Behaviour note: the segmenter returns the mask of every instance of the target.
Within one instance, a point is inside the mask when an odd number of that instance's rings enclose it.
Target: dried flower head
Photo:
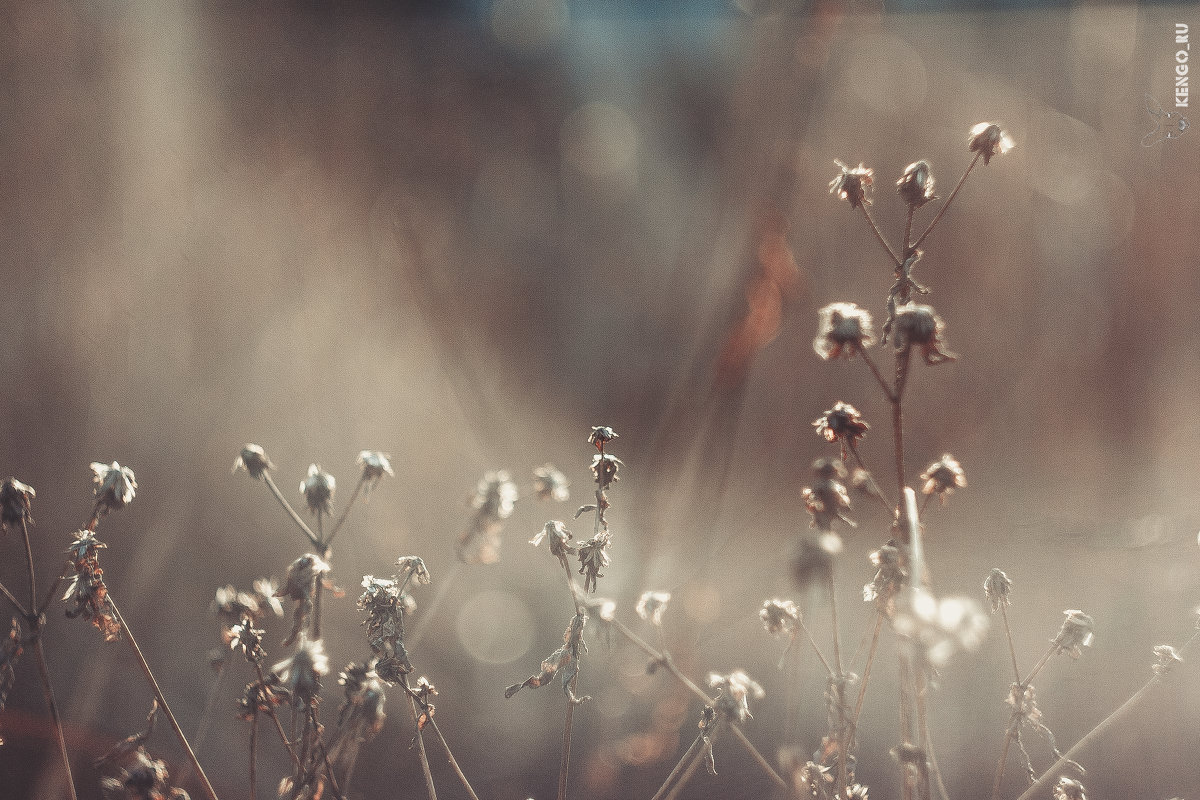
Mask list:
[[[383,684],[374,670],[374,662],[365,664],[351,663],[339,674],[338,683],[344,687],[344,700],[339,710],[339,730],[334,742],[329,747],[330,761],[339,763],[344,752],[355,749],[357,744],[371,740],[382,730],[386,715],[384,708],[386,697]]]
[[[744,671],[737,670],[726,675],[710,673],[708,680],[709,686],[719,692],[713,703],[715,710],[727,718],[741,722],[751,718],[748,702],[751,698],[760,699],[766,695],[761,685],[752,679]]]
[[[277,616],[283,616],[284,611],[282,604],[277,596],[278,590],[278,583],[274,578],[264,577],[256,579],[253,583],[253,593],[260,607],[266,606]]]
[[[313,610],[318,581],[327,588],[332,588],[332,584],[324,577],[331,571],[331,567],[317,555],[309,553],[295,560],[288,568],[285,586],[275,593],[275,597],[286,597],[298,602],[294,612],[293,630],[283,644],[289,646],[296,641],[309,618]]]
[[[553,500],[557,502],[563,502],[569,499],[569,482],[565,475],[552,464],[546,464],[534,469],[534,494],[540,500]]]
[[[619,437],[612,427],[608,426],[593,426],[588,438],[588,442],[594,444],[602,453],[605,445]]]
[[[1094,639],[1094,619],[1080,610],[1064,610],[1065,618],[1060,630],[1051,643],[1055,645],[1057,654],[1065,654],[1076,660],[1082,655],[1082,648],[1090,646]]]
[[[812,526],[822,531],[832,531],[834,521],[840,520],[853,528],[856,524],[843,513],[851,508],[847,488],[839,481],[847,476],[844,465],[839,459],[821,458],[812,463],[816,479],[811,487],[805,487],[801,492],[807,510],[812,517]]]
[[[226,625],[231,625],[239,622],[246,618],[257,621],[263,614],[257,598],[254,594],[239,591],[232,585],[227,585],[216,590],[214,599],[210,605],[210,611],[219,616]]]
[[[226,636],[231,650],[241,650],[248,662],[257,663],[267,656],[262,644],[266,631],[254,627],[251,618],[245,618],[228,629]]]
[[[590,467],[596,482],[602,491],[606,489],[613,483],[619,480],[618,471],[623,464],[621,460],[610,454],[602,452],[594,455]]]
[[[1164,676],[1178,664],[1183,663],[1183,659],[1179,653],[1175,648],[1168,645],[1158,645],[1153,648],[1153,652],[1155,656],[1156,662],[1152,667],[1154,674],[1160,677]]]
[[[321,514],[332,515],[332,503],[336,487],[336,480],[332,475],[322,470],[318,464],[312,463],[308,469],[307,476],[299,485],[299,490],[303,495],[310,512],[315,515]]]
[[[968,138],[968,146],[969,152],[979,152],[982,156],[986,165],[990,163],[990,158],[998,154],[1005,154],[1015,146],[1013,140],[995,123],[981,122],[971,128]]]
[[[37,494],[34,489],[13,477],[9,477],[0,484],[0,530],[6,530],[10,524],[25,522],[32,522],[31,511],[31,502]]]
[[[611,540],[611,534],[606,530],[579,544],[577,551],[580,562],[579,574],[585,575],[584,592],[590,592],[595,590],[598,578],[603,576],[600,570],[607,567],[611,560],[607,550]]]
[[[122,630],[103,578],[103,569],[99,566],[97,550],[107,547],[89,531],[80,531],[67,550],[75,570],[62,599],[73,606],[66,611],[66,617],[73,618],[81,616],[90,622],[104,635],[105,641],[113,641],[119,638]]]
[[[780,634],[791,634],[799,624],[801,617],[800,611],[792,600],[768,599],[763,604],[760,610],[759,616],[767,632],[776,636]]]
[[[188,794],[182,790],[170,787],[168,770],[164,761],[152,758],[144,749],[140,748],[132,753],[126,763],[119,767],[118,777],[106,776],[101,779],[100,786],[105,800],[188,800]]]
[[[945,323],[931,306],[910,302],[896,306],[893,325],[895,331],[893,341],[897,350],[906,351],[914,346],[918,347],[926,364],[933,365],[956,360],[956,355],[943,351],[945,344],[943,340]]]
[[[289,692],[294,706],[311,705],[320,701],[321,678],[329,672],[328,660],[321,640],[311,641],[302,636],[293,655],[273,666],[272,672],[278,675],[283,685]]]
[[[989,627],[989,619],[978,602],[970,598],[960,597],[937,598],[923,588],[913,591],[912,601],[898,611],[894,619],[894,628],[898,634],[908,637],[921,645],[926,662],[935,668],[940,668],[959,650],[973,651],[979,647]]]
[[[997,568],[993,568],[985,580],[984,585],[985,596],[990,604],[993,613],[1000,609],[1000,607],[1012,604],[1009,598],[1013,583],[1006,573]]]
[[[835,158],[834,164],[841,170],[829,184],[830,192],[840,199],[848,201],[852,208],[869,205],[870,201],[866,198],[867,190],[873,184],[873,170],[866,168],[861,164],[855,168],[851,168]]]
[[[390,455],[379,451],[362,450],[359,455],[357,461],[361,469],[361,478],[367,491],[373,488],[384,475],[394,477],[395,474],[390,462]]]
[[[242,696],[238,700],[236,706],[236,717],[244,721],[249,721],[259,713],[268,713],[273,711],[279,706],[290,701],[289,693],[282,685],[278,675],[269,672],[265,677],[265,681],[255,681],[246,685]]]
[[[646,591],[640,597],[635,607],[635,611],[640,618],[647,621],[656,626],[661,626],[664,615],[671,598],[671,594],[667,592],[651,591]]]
[[[853,303],[835,302],[820,308],[818,333],[814,340],[814,350],[821,359],[827,360],[844,356],[849,360],[857,353],[873,344],[875,340],[872,319],[870,313]]]
[[[375,668],[380,677],[392,683],[398,682],[401,677],[412,671],[412,667],[403,644],[404,626],[404,615],[409,612],[408,595],[401,592],[397,581],[368,575],[362,579],[363,594],[357,600],[357,607],[368,615],[362,624],[367,628],[367,638],[373,652],[381,658]]]
[[[607,623],[614,622],[617,605],[611,598],[595,597],[582,599],[582,603],[589,615],[593,615],[602,622]]]
[[[923,483],[922,492],[927,495],[938,494],[943,505],[948,495],[952,494],[956,488],[965,488],[967,484],[964,471],[961,465],[952,454],[943,454],[941,458],[929,465],[919,478]]]
[[[853,447],[865,434],[869,430],[869,426],[855,407],[839,400],[831,409],[827,410],[816,420],[812,423],[817,433],[828,442],[840,441],[849,446]]]
[[[897,184],[899,193],[906,204],[913,208],[919,208],[928,202],[937,198],[934,194],[934,180],[929,163],[923,160],[919,160],[907,166]]]
[[[553,520],[545,523],[544,528],[530,540],[530,544],[538,546],[544,539],[548,541],[550,553],[565,563],[568,555],[574,555],[577,551],[576,547],[570,543],[574,536],[561,521]]]
[[[521,683],[511,685],[505,689],[505,697],[510,698],[525,688],[539,688],[553,679],[555,675],[559,675],[564,692],[572,704],[578,704],[588,701],[590,697],[577,697],[571,686],[572,679],[578,674],[578,662],[581,652],[586,654],[587,648],[582,635],[588,618],[586,614],[576,613],[568,625],[564,633],[564,644],[544,659],[540,666],[540,672],[531,676]]]
[[[519,493],[517,486],[511,479],[507,470],[489,472],[477,483],[475,491],[468,502],[476,512],[469,527],[459,537],[456,547],[458,556],[463,562],[491,564],[499,561],[502,526],[502,521],[512,516]]]
[[[1062,775],[1053,790],[1053,800],[1086,800],[1086,790],[1082,783],[1078,781]]]
[[[872,581],[864,586],[863,595],[865,602],[873,602],[881,613],[889,619],[894,616],[896,609],[896,598],[908,577],[908,572],[905,566],[900,549],[892,541],[870,554],[870,562],[878,569]]]
[[[397,559],[397,575],[407,579],[417,585],[430,585],[432,581],[431,574],[422,558],[415,556],[403,556]]]
[[[233,465],[232,472],[237,472],[243,470],[253,478],[260,479],[264,472],[275,468],[274,464],[270,461],[263,448],[257,444],[246,443]]]
[[[100,511],[105,512],[121,509],[134,499],[137,487],[135,476],[132,470],[114,461],[107,465],[100,462],[91,462],[90,467],[93,473],[94,491]]]

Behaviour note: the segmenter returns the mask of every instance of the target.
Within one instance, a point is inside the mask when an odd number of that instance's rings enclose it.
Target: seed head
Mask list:
[[[252,478],[260,479],[264,472],[275,468],[262,447],[256,444],[246,443],[233,465],[232,471],[236,473],[241,470],[247,472]]]
[[[428,585],[432,583],[431,575],[422,558],[415,556],[401,556],[396,563],[400,580],[411,575],[411,583],[418,585]]]
[[[861,164],[855,168],[850,168],[840,161],[835,159],[834,163],[839,167],[840,171],[830,183],[830,192],[840,199],[848,201],[852,208],[869,205],[870,201],[866,197],[867,189],[873,184],[873,171]]]
[[[661,626],[664,614],[671,598],[671,594],[667,592],[648,591],[643,593],[636,604],[635,611],[640,618],[650,622],[656,626]]]
[[[819,326],[817,335],[814,340],[814,350],[824,361],[844,356],[849,359],[863,349],[873,344],[875,340],[871,316],[867,311],[852,303],[836,302],[823,307],[819,312]]]
[[[394,477],[395,474],[390,462],[390,455],[379,451],[364,450],[360,452],[357,461],[361,469],[361,477],[366,489],[369,490],[375,486],[384,475]]]
[[[927,495],[938,494],[943,505],[946,501],[946,497],[954,492],[955,488],[965,488],[967,485],[964,470],[952,454],[944,454],[940,459],[930,464],[920,477],[923,482],[922,492]]]
[[[926,364],[933,365],[956,360],[956,355],[942,351],[945,346],[943,339],[945,328],[945,323],[931,306],[910,302],[897,306],[895,311],[893,343],[898,351],[905,351],[914,346],[918,347]]]
[[[471,506],[483,516],[492,520],[501,520],[509,518],[513,513],[519,494],[518,488],[504,469],[486,473],[477,484],[475,494],[471,500]]]
[[[101,511],[105,512],[121,509],[134,499],[137,487],[135,476],[132,470],[115,462],[108,465],[98,462],[92,462],[90,467],[94,474],[94,493]]]
[[[314,515],[322,514],[332,515],[332,503],[336,487],[336,480],[332,475],[322,470],[318,464],[312,463],[308,469],[307,477],[300,484],[299,490],[303,495],[310,511]]]
[[[580,562],[579,574],[585,575],[584,589],[587,593],[595,590],[598,578],[603,576],[600,570],[607,567],[611,561],[607,549],[611,541],[611,534],[605,530],[580,544],[577,551]]]
[[[818,435],[822,436],[828,442],[842,441],[846,445],[852,446],[864,436],[869,426],[855,407],[839,400],[831,409],[827,410],[816,420],[812,423]]]
[[[971,128],[968,138],[968,146],[969,152],[979,152],[982,156],[986,166],[994,155],[1006,153],[1014,147],[1014,141],[995,123],[981,122]]]
[[[0,529],[7,530],[9,525],[19,523],[23,520],[27,522],[32,522],[31,512],[31,502],[37,494],[34,489],[13,477],[9,477],[0,484]]]
[[[760,699],[765,696],[764,688],[740,669],[726,675],[711,673],[708,678],[709,687],[719,690],[712,706],[722,715],[740,722],[744,722],[751,717],[748,705],[749,698]]]
[[[822,531],[832,531],[834,521],[840,520],[854,528],[855,523],[842,513],[850,509],[849,495],[845,485],[839,481],[846,477],[845,467],[839,459],[820,458],[814,462],[813,467],[816,479],[811,487],[806,487],[801,491],[806,508],[812,517],[812,526]]]
[[[1079,781],[1063,776],[1060,778],[1053,791],[1053,800],[1086,800],[1085,787]]]
[[[898,191],[904,201],[912,208],[919,208],[928,202],[937,198],[934,194],[934,180],[929,162],[920,160],[908,165],[897,183]]]
[[[587,442],[594,444],[599,451],[603,452],[605,445],[619,437],[612,427],[608,426],[593,426]]]
[[[801,617],[799,609],[792,600],[768,599],[762,605],[759,616],[767,632],[776,636],[782,633],[791,633],[799,624]]]
[[[1013,584],[1010,578],[1001,569],[993,568],[984,582],[985,597],[989,601],[993,614],[1002,606],[1011,604],[1009,597]]]
[[[1082,653],[1082,648],[1090,646],[1094,638],[1094,621],[1090,616],[1079,610],[1065,610],[1065,619],[1060,630],[1052,642],[1056,646],[1058,654],[1065,654],[1076,660]]]
[[[623,462],[611,454],[600,452],[593,456],[591,464],[591,470],[598,485],[602,491],[607,489],[611,484],[619,480],[619,470]]]
[[[1160,645],[1153,648],[1156,661],[1152,668],[1155,675],[1163,677],[1177,665],[1183,662],[1183,659],[1175,648],[1168,645]]]
[[[546,464],[534,469],[534,494],[540,500],[553,500],[559,502],[563,502],[569,499],[569,482],[565,475],[552,464]]]
[[[284,686],[291,694],[294,706],[310,705],[318,702],[321,685],[320,678],[329,672],[328,660],[321,640],[310,641],[302,635],[296,650],[291,657],[274,665],[271,671],[278,675]]]
[[[576,547],[570,543],[573,535],[561,521],[553,520],[547,522],[542,530],[530,540],[530,544],[537,546],[544,540],[548,540],[548,546],[551,554],[565,562],[568,555],[576,554]]]

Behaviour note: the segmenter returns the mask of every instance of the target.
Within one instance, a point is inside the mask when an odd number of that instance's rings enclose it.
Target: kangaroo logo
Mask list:
[[[1144,147],[1151,147],[1166,140],[1179,138],[1189,126],[1188,119],[1179,112],[1175,111],[1165,111],[1159,103],[1150,95],[1145,94],[1145,109],[1155,123],[1155,128],[1143,136],[1141,142]]]

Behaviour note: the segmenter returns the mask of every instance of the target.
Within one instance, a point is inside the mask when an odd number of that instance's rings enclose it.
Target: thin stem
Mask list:
[[[895,399],[892,388],[883,377],[878,367],[870,356],[867,349],[864,348],[857,351],[862,357],[881,387],[887,400],[894,403]]]
[[[263,471],[262,476],[265,483],[282,507],[305,535],[314,547],[321,548],[321,543],[318,537],[297,513],[281,492],[268,471]]]
[[[216,702],[220,695],[220,690],[228,665],[227,660],[222,662],[218,669],[216,676],[209,690],[201,720],[193,737],[194,749],[198,751],[202,750],[214,715]],[[190,773],[190,766],[185,764],[178,778],[179,782],[184,782]]]
[[[114,616],[124,632],[124,637],[129,644],[147,682],[169,722],[202,784],[206,795],[211,800],[218,800],[215,791],[186,738],[129,627],[123,618],[110,591],[108,597]]]
[[[679,670],[668,654],[658,651],[646,642],[619,620],[614,618],[611,623],[622,635],[649,655],[654,662],[663,666],[690,691],[706,705],[712,704],[713,699]]]
[[[864,704],[867,687],[876,653],[883,622],[883,616],[877,613],[876,620],[864,669],[864,673],[850,726],[850,732],[847,738],[847,748],[852,748],[854,744],[859,720]]]
[[[915,677],[915,694],[917,709],[919,745],[926,758],[928,767],[937,783],[941,784],[941,778],[933,751],[929,732],[927,708],[927,685],[923,671],[919,670]],[[931,800],[929,780],[927,775],[920,785],[922,800]]]
[[[55,597],[58,589],[64,579],[61,575],[56,577],[55,581],[51,585],[42,602],[37,608],[37,617],[40,618],[44,615]]]
[[[418,749],[418,753],[422,768],[429,800],[438,800],[423,739],[423,733],[420,726],[415,701],[407,686],[407,678],[403,682],[405,690],[409,693],[409,705],[416,732],[416,738]]]
[[[814,651],[830,678],[834,678],[836,674],[833,668],[823,654],[808,628],[804,623],[803,618],[798,619],[798,625],[804,632]]]
[[[928,226],[911,246],[911,250],[918,248],[942,218],[969,175],[982,155],[982,151],[978,151],[954,189]]]
[[[678,761],[661,786],[650,800],[661,800],[678,776],[682,773],[695,757],[699,749],[703,744],[703,733],[701,733],[695,739]]]
[[[697,751],[693,757],[691,762],[680,777],[675,785],[666,796],[665,800],[674,800],[686,785],[704,760],[702,751]],[[710,743],[715,741],[719,733],[723,730],[723,726],[718,723],[718,725],[709,737]]]
[[[1002,749],[997,765],[993,786],[992,800],[999,800],[1006,763],[1011,744],[1016,735],[1020,725],[1021,715],[1019,711],[1014,711],[1007,727]]]
[[[337,534],[342,527],[361,492],[362,489],[367,480],[366,476],[362,476],[357,483],[353,492],[342,513],[329,534],[328,538],[324,540],[324,548],[328,550]]]
[[[915,210],[914,206],[909,205],[907,214],[903,240],[904,244],[903,252],[905,260],[910,256],[914,248],[910,246],[910,240],[913,216]]]
[[[37,608],[37,600],[36,577],[28,527],[28,522],[27,515],[22,514],[21,521],[23,536],[23,540],[28,570],[29,588],[29,608],[30,612]]]
[[[866,204],[862,202],[859,206],[877,240],[888,254],[897,267],[901,267],[903,263],[883,236],[875,222],[871,216]]]
[[[258,716],[256,712],[251,718],[249,757],[249,800],[256,800],[257,796],[257,768],[256,764],[257,758],[257,724]]]
[[[29,619],[30,613],[8,588],[0,581],[0,591],[9,601],[14,607],[22,618]]]
[[[1010,626],[1006,608],[1007,604],[1002,601],[1000,604],[1006,637],[1009,648],[1012,664],[1014,671],[1014,680],[1019,683],[1021,682],[1020,672],[1016,655],[1014,642]]]
[[[847,448],[854,458],[859,467],[866,472],[874,495],[880,500],[886,512],[890,515],[894,513],[895,507],[886,494],[876,481],[873,474],[866,466],[858,451],[857,445],[852,441],[847,444]]]
[[[311,629],[313,639],[318,641],[321,637],[321,620],[322,612],[323,580],[322,576],[318,574],[315,587]],[[323,512],[317,512],[318,540],[323,542]],[[322,561],[327,559],[329,554],[328,548],[320,544]]]
[[[431,714],[428,718],[431,725],[446,754],[449,764],[458,777],[464,788],[473,800],[479,800],[479,799],[455,758],[444,736],[441,732],[434,717]]]
[[[904,387],[907,375],[909,360],[909,352],[907,349],[896,353],[895,386],[892,396],[893,413],[892,417],[893,427],[894,455],[899,497],[904,498],[906,485],[904,465],[903,430],[903,407],[902,403]],[[908,532],[902,529],[903,543],[908,544]]]
[[[834,663],[836,667],[836,673],[834,677],[834,690],[839,723],[838,760],[837,781],[834,788],[839,797],[843,792],[847,778],[845,739],[847,730],[844,675],[842,667],[836,596],[836,588],[832,563],[827,574],[830,600],[831,620],[833,640]]]
[[[1058,648],[1057,644],[1052,644],[1050,647],[1032,669],[1025,679],[1019,682],[1022,688],[1027,687],[1046,665],[1051,657],[1057,652]]]
[[[273,708],[269,708],[266,712],[275,724],[279,736],[289,755],[295,769],[299,771],[300,765],[300,760],[295,751],[292,743],[289,739],[277,714]],[[267,688],[267,682],[261,664],[255,661],[255,666],[260,686]]]
[[[336,800],[346,800],[340,788],[332,765],[329,759],[327,750],[323,741],[320,736],[321,728],[317,719],[315,707],[309,706],[309,717],[315,741],[315,747],[319,749],[323,766]]]
[[[67,781],[70,800],[76,800],[77,797],[65,739],[64,730],[56,703],[39,631],[35,631],[31,642],[34,652],[44,696],[51,718],[55,730],[57,743]]]
[[[582,603],[572,575],[571,568],[564,556],[560,561],[564,571],[567,584],[570,591],[577,616],[584,613]]]
[[[565,800],[566,796],[568,779],[571,746],[573,713],[576,703],[569,696],[567,703],[567,708],[565,719],[558,785],[558,800]],[[575,696],[578,673],[575,673],[570,682],[570,695]]]
[[[748,738],[737,723],[731,723],[729,727],[755,761],[768,775],[775,784],[786,792],[791,793],[791,786],[783,779],[762,754]]]
[[[1075,761],[1080,753],[1103,736],[1135,708],[1163,679],[1163,675],[1156,673],[1122,705],[1097,725],[1049,768],[1020,796],[1017,800],[1030,800],[1048,787],[1050,783],[1066,765]],[[1197,630],[1178,651],[1181,656],[1196,640],[1200,634]]]

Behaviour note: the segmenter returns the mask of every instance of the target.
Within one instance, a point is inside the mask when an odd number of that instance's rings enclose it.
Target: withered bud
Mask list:
[[[897,183],[898,191],[904,201],[912,208],[919,208],[928,202],[937,198],[934,194],[934,180],[929,162],[920,160],[908,165]]]

